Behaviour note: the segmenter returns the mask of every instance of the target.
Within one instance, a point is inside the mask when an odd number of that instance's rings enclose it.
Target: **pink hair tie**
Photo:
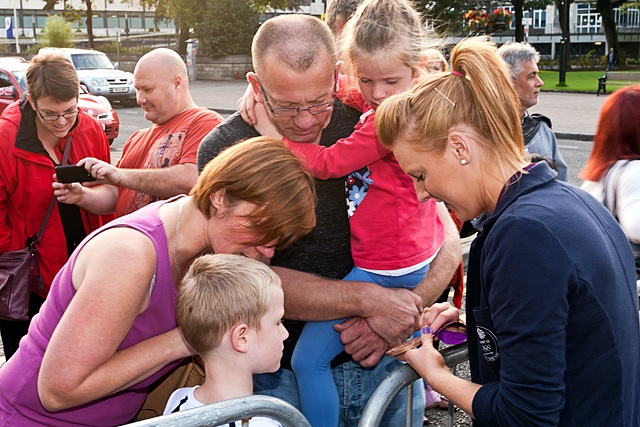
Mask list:
[[[452,69],[450,73],[453,75],[461,77],[465,77],[465,74],[464,73],[453,70]]]

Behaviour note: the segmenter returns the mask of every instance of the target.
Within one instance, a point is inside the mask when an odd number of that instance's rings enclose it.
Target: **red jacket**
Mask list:
[[[37,233],[53,196],[52,182],[54,173],[54,164],[35,134],[35,113],[27,102],[21,110],[20,103],[16,102],[7,107],[0,118],[0,252],[18,250],[25,247],[27,239]],[[52,212],[41,240],[39,252],[40,268],[45,284],[45,292],[38,292],[41,296],[46,297],[54,277],[68,259],[64,232],[59,212],[56,204]],[[67,162],[71,165],[88,156],[110,162],[110,151],[108,142],[100,124],[93,118],[80,111],[76,123],[68,135],[73,136]],[[87,234],[111,220],[113,215],[97,216],[80,209],[84,227]],[[62,138],[56,148],[61,160],[66,138]]]

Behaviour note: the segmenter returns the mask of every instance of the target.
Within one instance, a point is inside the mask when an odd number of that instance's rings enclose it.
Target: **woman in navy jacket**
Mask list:
[[[625,234],[604,207],[584,191],[555,179],[557,174],[544,163],[530,164],[525,157],[518,113],[518,98],[492,44],[472,38],[462,42],[451,52],[452,73],[436,75],[408,92],[388,99],[377,110],[376,122],[379,139],[391,149],[405,172],[413,178],[419,198],[443,200],[463,221],[485,214],[480,233],[471,246],[468,269],[467,330],[472,383],[454,376],[444,364],[441,356],[431,344],[433,330],[452,320],[457,320],[458,311],[444,304],[434,306],[423,314],[423,346],[402,355],[433,388],[472,415],[477,426],[640,426],[640,332],[633,257]]]

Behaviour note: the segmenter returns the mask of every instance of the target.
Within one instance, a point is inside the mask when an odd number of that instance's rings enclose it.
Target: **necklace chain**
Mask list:
[[[177,219],[176,225],[176,229],[174,239],[174,261],[178,279],[181,280],[181,271],[180,266],[177,255],[178,236],[179,234],[181,217],[183,210],[184,204],[180,203]]]

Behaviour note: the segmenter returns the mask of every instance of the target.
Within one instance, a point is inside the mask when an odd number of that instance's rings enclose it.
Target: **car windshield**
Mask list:
[[[26,76],[26,70],[24,71],[17,71],[11,72],[19,83],[23,90],[23,91],[27,91]]]
[[[96,54],[72,54],[72,60],[74,65],[77,70],[107,69],[114,69],[114,67],[106,55]]]

